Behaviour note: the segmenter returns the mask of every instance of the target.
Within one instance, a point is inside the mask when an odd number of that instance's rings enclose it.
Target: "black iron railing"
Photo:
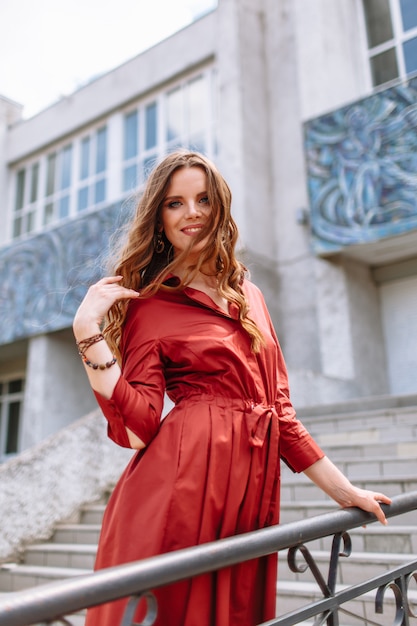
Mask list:
[[[416,617],[409,596],[409,587],[412,580],[417,582],[417,554],[408,564],[359,584],[337,590],[336,579],[339,556],[348,556],[350,552],[349,530],[375,521],[375,517],[354,507],[283,525],[279,525],[124,565],[10,594],[0,602],[0,626],[28,626],[32,624],[71,624],[71,617],[64,617],[91,606],[126,597],[129,601],[120,626],[135,626],[133,618],[137,604],[143,598],[147,599],[148,610],[142,626],[152,626],[157,614],[156,601],[150,590],[181,580],[289,548],[288,561],[292,570],[300,572],[310,568],[320,589],[322,598],[298,610],[267,622],[262,626],[289,626],[313,618],[316,626],[326,623],[331,626],[339,625],[339,612],[345,603],[375,590],[375,620],[368,623],[381,624],[377,616],[383,614],[385,591],[391,589],[395,599],[395,614],[391,626],[408,626],[410,617]],[[323,577],[305,543],[327,536],[333,536],[327,581]],[[391,518],[417,509],[417,492],[395,496],[390,506],[382,505],[387,517]],[[304,566],[298,564],[297,553],[304,555]]]

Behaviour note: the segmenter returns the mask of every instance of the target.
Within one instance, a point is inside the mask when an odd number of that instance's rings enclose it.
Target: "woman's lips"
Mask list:
[[[182,232],[187,235],[193,235],[198,233],[202,230],[203,226],[199,226],[195,225],[197,226],[192,226],[186,227],[182,229]]]

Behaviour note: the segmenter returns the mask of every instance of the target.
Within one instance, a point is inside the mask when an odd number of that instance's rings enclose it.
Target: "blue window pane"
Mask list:
[[[20,217],[17,218],[16,217],[13,223],[13,238],[16,238],[20,236],[22,231],[22,218]]]
[[[53,153],[48,156],[47,161],[47,166],[46,187],[46,191],[45,196],[49,196],[53,194],[55,190],[55,179],[56,157],[56,153]]]
[[[105,178],[101,180],[97,181],[95,185],[95,202],[96,204],[104,201],[105,200],[106,192],[106,183]]]
[[[182,92],[180,88],[178,88],[167,94],[167,121],[166,138],[168,142],[179,137],[183,131],[183,105]]]
[[[133,189],[138,185],[137,168],[135,164],[124,169],[123,174],[123,191],[128,191]]]
[[[61,156],[60,189],[67,189],[71,185],[72,153],[72,145],[69,145],[62,150]]]
[[[44,212],[43,221],[44,225],[49,225],[47,224],[51,223],[54,217],[54,208],[53,203],[50,203],[44,206]]]
[[[23,169],[18,172],[17,177],[16,199],[15,202],[15,210],[21,210],[24,204],[25,184],[26,170]]]
[[[138,112],[134,111],[125,117],[124,122],[124,159],[127,160],[134,157],[138,154]]]
[[[81,148],[80,171],[80,179],[82,180],[88,177],[89,175],[90,151],[90,137],[86,137],[88,138],[83,139],[81,143]]]
[[[417,37],[404,42],[403,46],[406,69],[406,73],[411,73],[417,70]]]
[[[64,218],[68,216],[69,214],[69,200],[70,200],[69,196],[65,196],[60,199],[59,204],[59,216],[60,218]]]
[[[39,167],[39,163],[36,163],[32,166],[31,171],[31,179],[30,198],[30,202],[32,203],[37,201],[38,193],[38,189]]]
[[[206,126],[207,106],[208,101],[207,84],[204,77],[199,77],[189,83],[187,92],[188,98],[188,103],[187,120],[189,133],[192,135],[201,131]]]
[[[105,171],[106,167],[107,155],[106,156],[107,148],[107,128],[105,127],[97,131],[96,143],[96,173],[101,173],[99,172]]]
[[[417,5],[416,0],[400,0],[401,12],[403,25],[403,29],[406,31],[411,29],[417,26]]]
[[[146,140],[145,144],[147,150],[157,145],[157,103],[155,102],[146,107],[145,115],[146,123]]]
[[[78,190],[78,203],[77,207],[78,211],[82,211],[86,209],[88,206],[88,191],[89,191],[88,187],[85,187]]]

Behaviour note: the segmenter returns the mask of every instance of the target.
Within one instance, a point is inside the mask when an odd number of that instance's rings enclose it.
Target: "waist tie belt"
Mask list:
[[[250,444],[255,447],[261,447],[263,446],[268,429],[273,418],[278,422],[278,415],[275,406],[267,406],[260,404],[251,403],[246,410],[246,422],[248,430]]]

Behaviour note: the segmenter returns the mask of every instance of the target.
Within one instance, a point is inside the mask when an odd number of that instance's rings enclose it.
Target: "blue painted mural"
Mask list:
[[[131,207],[120,203],[84,215],[42,233],[14,243],[7,247],[0,249],[0,280],[1,284],[0,299],[0,344],[5,344],[18,339],[57,330],[71,326],[74,314],[89,285],[104,274],[111,235],[120,228],[131,212]]]
[[[304,127],[305,149],[307,164],[308,188],[310,199],[313,248],[318,255],[338,251],[349,245],[376,241],[417,229],[417,77],[406,82],[392,87],[345,107],[307,122]]]

